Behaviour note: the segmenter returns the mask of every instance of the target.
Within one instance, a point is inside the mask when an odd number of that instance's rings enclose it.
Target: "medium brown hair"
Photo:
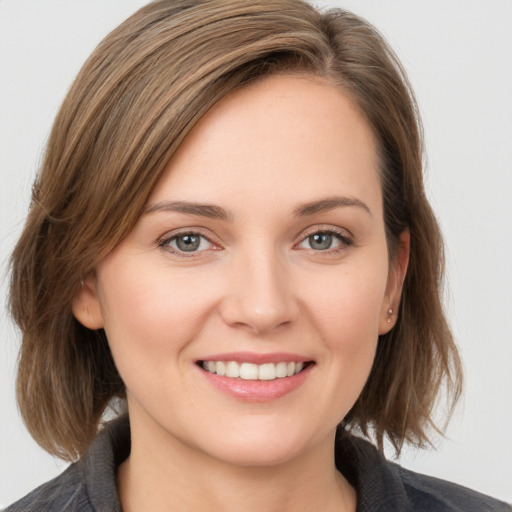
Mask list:
[[[57,116],[48,143],[42,167],[36,181],[27,223],[12,256],[11,311],[23,334],[17,384],[19,407],[28,428],[35,440],[49,452],[71,460],[83,453],[96,433],[104,411],[113,397],[124,397],[124,386],[117,372],[103,330],[92,331],[84,327],[73,317],[71,305],[83,279],[129,233],[141,214],[148,197],[186,134],[218,100],[245,84],[278,73],[299,73],[327,79],[350,97],[364,115],[378,142],[386,232],[391,256],[405,228],[411,235],[410,260],[396,326],[380,339],[372,372],[362,393],[340,428],[374,434],[380,447],[386,435],[399,450],[404,441],[420,445],[427,441],[427,426],[433,426],[433,407],[443,381],[454,399],[460,394],[461,366],[441,305],[443,262],[442,238],[423,188],[421,131],[415,101],[400,63],[376,30],[356,15],[337,9],[321,12],[300,0],[163,0],[150,3],[127,20],[103,40],[80,71]]]

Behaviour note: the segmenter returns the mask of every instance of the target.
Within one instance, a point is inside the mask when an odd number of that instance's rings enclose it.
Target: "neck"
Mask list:
[[[354,490],[334,465],[334,436],[308,452],[282,463],[263,466],[240,466],[215,459],[173,440],[149,436],[152,442],[145,442],[145,437],[138,435],[137,426],[132,424],[132,445],[130,457],[120,466],[118,475],[119,493],[124,512],[155,511],[190,511],[201,510],[207,512],[253,512],[264,510],[268,512],[298,512],[315,510],[343,512],[354,512],[356,508],[356,498]]]

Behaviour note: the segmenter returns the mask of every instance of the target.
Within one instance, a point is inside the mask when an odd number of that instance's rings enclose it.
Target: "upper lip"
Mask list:
[[[268,363],[291,362],[303,362],[303,363],[312,361],[311,358],[303,356],[297,354],[280,352],[272,353],[237,352],[230,352],[232,353],[212,354],[200,359],[199,361],[234,361],[240,363],[251,363],[260,365]]]

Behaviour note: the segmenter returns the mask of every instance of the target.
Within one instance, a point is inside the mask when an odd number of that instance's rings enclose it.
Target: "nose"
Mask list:
[[[297,319],[299,311],[298,305],[293,295],[289,268],[271,249],[240,258],[231,268],[231,273],[225,296],[221,304],[221,315],[225,323],[232,327],[243,328],[258,334],[266,334],[290,324]]]

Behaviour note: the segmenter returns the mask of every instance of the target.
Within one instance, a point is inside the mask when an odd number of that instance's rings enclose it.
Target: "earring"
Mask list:
[[[388,312],[389,315],[392,315],[393,314],[393,310],[391,309],[389,309]],[[387,320],[388,323],[391,323],[391,319],[389,317]]]

